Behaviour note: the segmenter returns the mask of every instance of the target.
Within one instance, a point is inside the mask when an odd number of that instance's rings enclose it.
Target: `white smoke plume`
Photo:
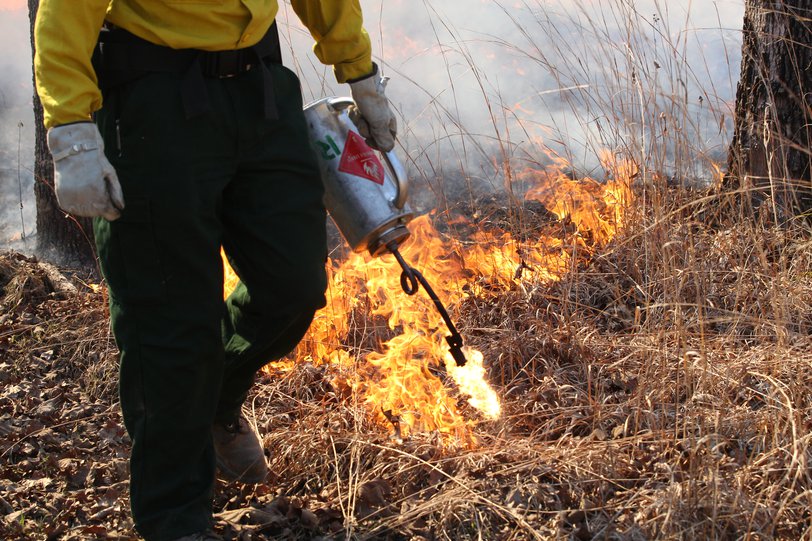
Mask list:
[[[15,5],[15,9],[4,9],[11,6],[0,5],[0,49],[3,53],[0,57],[0,249],[13,248],[24,251],[32,251],[35,216],[33,192],[33,137],[32,73],[29,38],[29,24],[27,10]]]
[[[655,154],[659,162],[645,165],[676,177],[709,177],[708,163],[724,162],[732,126],[733,103],[739,73],[743,0],[705,2],[650,0],[527,0],[520,2],[473,0],[421,1],[364,2],[365,24],[372,38],[375,58],[391,79],[387,93],[401,115],[400,145],[416,173],[437,191],[451,178],[466,178],[465,185],[502,189],[505,161],[515,168],[542,166],[558,156],[580,174],[592,174],[599,165],[598,157],[602,148],[646,163]],[[311,41],[289,9],[283,31],[291,46],[307,97],[316,99],[326,94],[347,94],[325,69],[303,54]]]
[[[597,167],[599,148],[625,152],[642,161],[657,153],[666,161],[649,165],[675,170],[675,174],[704,176],[703,160],[723,162],[732,127],[732,109],[739,70],[743,0],[696,2],[688,0],[527,0],[520,2],[477,0],[362,0],[366,26],[372,38],[374,57],[390,80],[387,93],[399,114],[399,152],[422,188],[438,191],[437,178],[465,178],[466,186],[501,189],[504,161],[515,167],[544,165],[552,156],[563,156],[572,167],[588,175]],[[30,107],[32,94],[27,9],[15,0],[16,9],[0,9],[0,37],[2,78],[0,82],[0,194],[3,212],[0,239],[21,233],[16,153],[20,141],[26,210],[30,211],[33,125]],[[284,1],[279,15],[285,62],[300,75],[307,101],[330,95],[349,95],[349,88],[336,84],[329,69],[320,65],[310,51],[312,40]],[[26,218],[26,228],[33,227],[33,219]],[[701,158],[680,160],[685,155]]]

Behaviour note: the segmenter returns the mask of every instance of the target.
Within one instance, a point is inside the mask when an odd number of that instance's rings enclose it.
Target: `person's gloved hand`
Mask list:
[[[349,115],[354,124],[358,127],[359,132],[365,139],[368,145],[382,151],[387,152],[393,149],[397,131],[397,126],[395,117],[389,106],[385,93],[386,79],[378,77],[378,70],[377,65],[373,64],[373,71],[370,75],[350,82],[352,97],[357,105],[349,108]]]
[[[124,206],[123,196],[116,172],[104,155],[104,144],[96,124],[89,122],[80,122],[49,128],[47,135],[47,145],[53,157],[55,189],[58,202],[62,209],[77,216],[92,217],[101,216],[111,221],[117,219]]]

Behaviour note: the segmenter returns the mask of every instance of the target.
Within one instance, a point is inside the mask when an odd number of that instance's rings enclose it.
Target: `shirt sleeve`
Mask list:
[[[315,40],[314,51],[318,59],[324,64],[333,66],[336,79],[340,84],[350,79],[362,77],[372,72],[371,45],[369,36],[363,26],[362,11],[358,0],[291,0],[292,6],[297,15],[308,29]]]
[[[90,121],[92,113],[100,108],[102,100],[95,72],[91,64],[91,58],[110,0],[41,0],[35,21],[34,36],[35,45],[34,68],[37,92],[43,105],[45,128],[80,121]]]

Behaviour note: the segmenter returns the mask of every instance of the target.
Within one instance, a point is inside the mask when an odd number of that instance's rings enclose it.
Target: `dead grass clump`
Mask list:
[[[812,279],[807,272],[810,262],[807,231],[767,226],[750,221],[746,223],[730,222],[720,227],[711,227],[696,220],[696,214],[685,209],[692,206],[693,193],[674,189],[670,210],[661,210],[658,216],[640,216],[637,224],[590,260],[585,267],[567,276],[546,294],[558,300],[554,311],[561,314],[576,313],[608,332],[619,333],[660,330],[700,336],[707,333],[723,334],[749,344],[757,344],[766,341],[788,341],[808,335]]]
[[[117,353],[109,328],[105,298],[88,287],[79,276],[68,278],[52,265],[15,253],[8,253],[0,257],[0,281],[3,285],[1,306],[3,311],[0,321],[2,328],[0,347],[5,348],[8,358],[15,361],[15,369],[25,373],[27,359],[33,356],[43,359],[57,367],[64,376],[79,380],[90,397],[113,401],[115,397]]]
[[[51,294],[56,292],[43,269],[38,266],[36,261],[21,255],[8,253],[3,255],[0,264],[0,286],[2,286],[2,298],[0,302],[0,307],[4,313],[12,312],[21,312],[42,302]]]

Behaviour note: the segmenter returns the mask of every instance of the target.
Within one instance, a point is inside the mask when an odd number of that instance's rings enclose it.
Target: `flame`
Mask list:
[[[487,383],[485,371],[483,354],[479,351],[469,347],[464,347],[463,351],[468,361],[464,366],[457,366],[451,354],[446,352],[445,359],[446,369],[463,394],[468,396],[468,403],[483,414],[487,419],[498,419],[501,414],[501,404],[497,395],[491,386]]]
[[[585,235],[591,237],[591,242],[585,244],[595,246],[606,245],[623,225],[623,213],[632,199],[630,181],[637,176],[637,167],[633,162],[615,159],[611,153],[604,151],[599,159],[612,180],[598,182],[589,178],[574,180],[567,177],[559,168],[554,175],[545,173],[546,182],[528,190],[525,198],[543,203],[548,210],[553,213],[561,220],[570,220],[575,226],[582,239]],[[537,173],[533,169],[520,172],[520,177],[533,176]]]
[[[317,313],[307,334],[290,357],[298,362],[331,365],[335,385],[353,390],[376,421],[392,430],[394,436],[403,438],[417,432],[436,432],[445,445],[476,445],[472,429],[478,421],[498,419],[502,413],[498,395],[487,382],[487,364],[481,351],[465,346],[466,365],[457,368],[445,339],[449,331],[424,290],[410,296],[402,291],[400,277],[402,269],[391,254],[373,258],[367,254],[350,253],[346,258],[328,260],[327,305]],[[554,227],[559,232],[526,240],[517,239],[509,231],[490,231],[462,217],[448,222],[449,228],[473,230],[464,240],[440,232],[434,225],[435,213],[420,216],[409,224],[411,239],[400,248],[404,258],[426,278],[451,314],[470,297],[486,297],[530,283],[549,283],[560,279],[573,265],[574,244],[587,253],[610,241],[624,223],[624,210],[631,202],[630,182],[638,173],[633,163],[616,160],[608,152],[601,157],[609,181],[571,180],[556,167],[548,170],[525,169],[516,176],[533,184],[524,197],[539,201],[569,227]],[[226,292],[236,284],[236,277],[226,264]]]

